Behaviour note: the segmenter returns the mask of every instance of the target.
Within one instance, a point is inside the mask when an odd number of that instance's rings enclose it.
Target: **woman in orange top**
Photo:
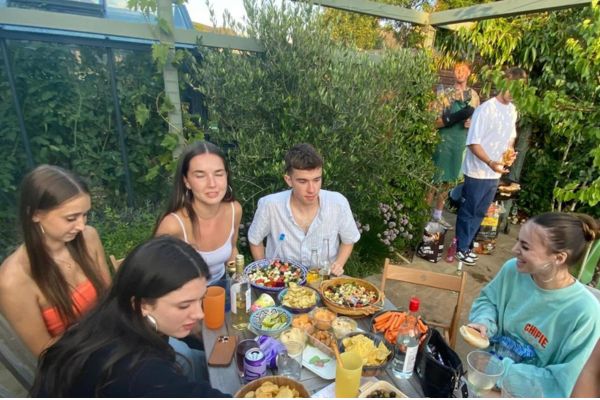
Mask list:
[[[110,279],[102,245],[96,229],[86,225],[87,215],[91,205],[91,198],[86,184],[77,176],[59,167],[47,165],[41,165],[26,175],[22,183],[20,205],[20,220],[24,241],[0,266],[0,311],[36,357],[47,347],[70,325],[93,306],[109,284]]]

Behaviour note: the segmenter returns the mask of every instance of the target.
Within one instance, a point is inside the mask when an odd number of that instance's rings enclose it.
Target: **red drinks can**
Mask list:
[[[255,347],[250,349],[245,353],[244,360],[244,379],[248,382],[265,376],[267,367],[266,357],[259,347]]]

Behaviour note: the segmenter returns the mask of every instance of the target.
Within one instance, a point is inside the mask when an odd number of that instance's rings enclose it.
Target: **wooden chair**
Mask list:
[[[118,259],[113,255],[111,254],[109,257],[113,270],[113,272],[116,272],[119,267],[124,260],[124,258]]]
[[[444,329],[444,335],[452,348],[455,347],[461,310],[463,301],[465,287],[466,283],[467,273],[464,272],[459,276],[445,274],[429,271],[406,267],[390,263],[389,259],[386,259],[384,267],[381,286],[381,290],[384,291],[387,278],[412,284],[425,286],[457,293],[457,300],[450,324],[444,324],[427,321],[429,325],[436,326]]]
[[[599,239],[591,243],[581,264],[577,266],[573,274],[580,282],[587,285],[591,282],[594,276],[595,271],[600,261],[600,239]],[[596,287],[600,290],[600,279]]]

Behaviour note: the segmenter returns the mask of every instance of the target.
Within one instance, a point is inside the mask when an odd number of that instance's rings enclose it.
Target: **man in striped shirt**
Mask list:
[[[353,246],[361,237],[346,198],[341,193],[321,189],[323,160],[314,147],[309,144],[298,144],[291,148],[285,156],[285,172],[284,179],[291,189],[263,197],[259,200],[256,212],[248,233],[248,238],[252,255],[255,260],[276,257],[297,262],[309,267],[312,249],[317,249],[321,257],[326,257],[329,253],[332,274],[339,275],[343,273],[344,266],[352,251]],[[283,242],[278,246],[281,233],[285,235]],[[266,250],[263,242],[267,237]],[[328,244],[329,249],[323,248]]]

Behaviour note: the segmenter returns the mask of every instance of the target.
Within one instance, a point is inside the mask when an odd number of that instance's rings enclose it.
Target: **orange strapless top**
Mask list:
[[[77,286],[72,293],[73,309],[78,316],[84,314],[88,311],[96,304],[97,298],[97,292],[90,280],[86,280]],[[52,337],[56,336],[64,332],[67,327],[65,323],[62,319],[56,307],[47,307],[42,310],[42,316],[48,331]]]

